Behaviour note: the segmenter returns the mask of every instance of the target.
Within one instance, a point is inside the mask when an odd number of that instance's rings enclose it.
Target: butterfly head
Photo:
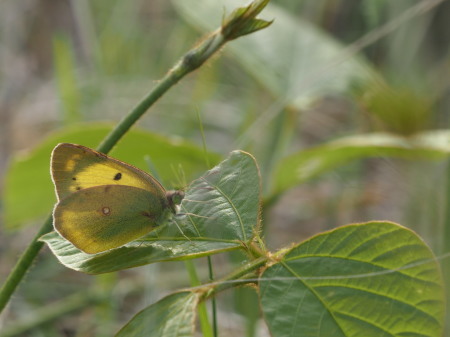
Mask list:
[[[179,206],[181,203],[185,195],[184,191],[178,190],[174,190],[170,191],[166,191],[166,197],[168,201],[170,207],[173,213],[176,214],[179,210]]]

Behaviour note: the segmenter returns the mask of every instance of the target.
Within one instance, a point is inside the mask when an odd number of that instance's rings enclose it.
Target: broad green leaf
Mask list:
[[[198,179],[190,185],[182,204],[182,210],[188,214],[182,223],[184,234],[190,237],[220,238],[226,240],[236,240],[247,242],[252,239],[259,230],[260,201],[261,187],[260,174],[255,159],[248,153],[241,151],[233,151],[227,159]],[[194,216],[199,214],[201,217]]]
[[[29,153],[15,158],[10,166],[5,179],[4,199],[5,221],[7,228],[13,228],[37,220],[45,218],[52,208],[56,200],[54,189],[50,176],[50,153],[59,142],[70,142],[95,148],[107,133],[111,130],[111,126],[86,124],[61,130],[49,137]],[[178,182],[175,175],[180,166],[185,173],[187,179],[192,179],[205,169],[205,156],[208,156],[210,162],[217,163],[220,156],[210,153],[205,155],[202,148],[176,138],[169,138],[143,131],[131,130],[111,152],[111,156],[115,157],[149,172],[149,162],[154,166],[164,185],[168,187]]]
[[[279,162],[274,178],[276,192],[281,192],[296,185],[309,180],[325,172],[347,163],[353,160],[371,157],[388,156],[413,159],[439,159],[447,157],[450,152],[450,132],[447,130],[440,130],[420,133],[410,137],[405,137],[384,133],[372,133],[346,137],[328,142],[328,143],[293,154]]]
[[[195,322],[196,310],[199,299],[199,294],[194,292],[178,292],[170,295],[151,305],[140,312],[131,319],[116,335],[116,337],[140,337],[144,336],[149,337],[187,337],[194,336],[195,328]]]
[[[94,255],[83,253],[55,232],[43,236],[41,240],[46,242],[52,251],[62,264],[75,270],[93,274],[109,272],[161,261],[188,259],[241,248],[242,244],[251,240],[259,229],[260,182],[259,171],[254,158],[247,153],[240,151],[233,151],[227,159],[198,179],[191,184],[186,191],[186,195],[181,205],[181,214],[176,216],[169,222],[142,238],[117,249]]]
[[[63,265],[74,270],[90,274],[95,274],[106,273],[139,266],[157,262],[195,258],[217,253],[238,249],[241,245],[237,241],[200,240],[171,237],[166,239],[156,240],[149,242],[145,240],[137,240],[125,246],[99,254],[86,254],[75,247],[68,241],[63,238],[56,232],[51,232],[41,237],[41,241],[44,241],[49,247],[53,253]]]
[[[260,300],[265,319],[274,337],[302,337],[306,336],[327,337],[360,337],[405,336],[438,337],[442,336],[444,305],[444,295],[440,269],[435,257],[423,241],[413,232],[396,224],[387,222],[370,222],[345,226],[316,236],[294,247],[279,261],[265,271],[261,277],[260,288]]]
[[[282,100],[285,105],[294,105],[301,108],[325,94],[347,93],[356,82],[365,82],[372,77],[372,72],[369,67],[362,59],[351,56],[344,46],[316,27],[302,19],[293,16],[282,8],[270,3],[259,15],[274,22],[268,28],[235,41],[226,46],[226,50],[234,55],[236,61],[241,63],[244,68],[277,98]],[[222,16],[233,11],[237,7],[249,4],[244,0],[171,0],[177,10],[191,25],[204,32],[214,30],[220,21]]]

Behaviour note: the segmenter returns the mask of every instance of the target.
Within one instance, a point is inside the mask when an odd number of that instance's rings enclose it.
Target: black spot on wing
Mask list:
[[[155,220],[156,218],[155,214],[151,214],[150,212],[145,211],[144,210],[141,214],[146,217],[151,218],[149,219]]]
[[[78,191],[82,189],[80,186],[77,186],[76,189]]]
[[[116,180],[116,181],[121,179],[122,178],[122,174],[120,172],[116,174],[113,179]]]
[[[76,177],[72,177],[72,180],[76,181],[77,180]]]

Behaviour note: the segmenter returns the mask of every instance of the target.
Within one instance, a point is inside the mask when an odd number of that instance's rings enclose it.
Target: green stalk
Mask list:
[[[125,134],[131,127],[159,98],[182,78],[187,74],[198,68],[222,46],[225,41],[220,34],[214,34],[197,47],[186,54],[175,66],[141,102],[109,133],[97,149],[101,152],[108,153],[112,148]],[[4,284],[0,291],[0,313],[9,300],[12,294],[42,247],[44,242],[38,241],[39,238],[52,230],[52,216],[49,216],[29,246],[20,258]]]
[[[209,322],[206,307],[204,302],[200,302],[198,306],[198,310],[199,320],[202,332],[204,337],[213,337],[213,330]],[[195,266],[192,260],[188,260],[184,262],[189,275],[190,279],[191,286],[198,286],[201,284],[196,271]]]
[[[208,287],[208,291],[205,294],[204,300],[205,300],[224,290],[235,287],[236,285],[241,284],[249,283],[248,279],[253,279],[259,276],[255,271],[260,267],[264,265],[268,262],[268,258],[265,256],[253,260],[250,262],[221,279],[213,282],[213,286],[205,284],[205,287]]]
[[[280,260],[291,248],[285,248],[273,253],[271,258],[268,257],[267,254],[263,254],[239,268],[235,270],[228,275],[219,280],[215,281],[211,284],[204,284],[205,290],[203,301],[224,290],[235,287],[237,285],[244,284],[255,281],[250,281],[259,277],[258,268],[262,267],[268,263],[271,259]]]
[[[101,143],[97,150],[104,153],[108,153],[113,147],[144,113],[166,92],[186,75],[199,67],[220,48],[226,42],[220,34],[214,34],[198,46],[189,52],[174,66],[148,95],[119,123],[115,129],[111,131]]]
[[[172,69],[166,74],[146,97],[128,114],[119,123],[105,138],[96,150],[107,154],[113,147],[148,109],[167,91],[186,75],[199,67],[224,45],[228,41],[235,39],[241,36],[255,32],[268,26],[272,22],[267,22],[263,20],[256,19],[256,15],[266,6],[269,0],[256,0],[246,7],[242,8],[236,10],[223,20],[221,27],[203,40],[196,46],[184,55]],[[50,215],[26,250],[22,255],[0,290],[0,312],[4,309],[10,298],[42,247],[43,243],[38,241],[41,236],[52,230],[52,218]]]
[[[25,251],[21,256],[11,272],[0,290],[0,314],[8,302],[12,294],[22,279],[24,275],[29,268],[42,247],[44,243],[39,241],[38,241],[41,236],[51,231],[52,229],[52,216],[49,216],[41,228]]]
[[[213,333],[214,337],[218,337],[217,317],[217,307],[215,297],[213,297],[211,301],[212,311],[213,331]],[[207,256],[209,278],[212,283],[214,280],[214,271],[213,269],[211,256]]]

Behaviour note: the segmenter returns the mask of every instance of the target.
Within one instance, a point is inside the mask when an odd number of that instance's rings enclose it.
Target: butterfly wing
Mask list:
[[[167,201],[143,189],[130,186],[114,185],[105,185],[82,189],[59,201],[54,210],[54,227],[60,234],[78,248],[87,253],[93,254],[119,247],[144,235],[163,222],[171,211],[167,205]]]
[[[135,167],[101,153],[80,145],[61,143],[56,146],[52,153],[51,164],[51,172],[57,195],[59,201],[72,193],[91,187],[103,185],[123,185],[137,187],[158,195],[159,197],[165,194],[165,190],[161,184],[151,176]]]

